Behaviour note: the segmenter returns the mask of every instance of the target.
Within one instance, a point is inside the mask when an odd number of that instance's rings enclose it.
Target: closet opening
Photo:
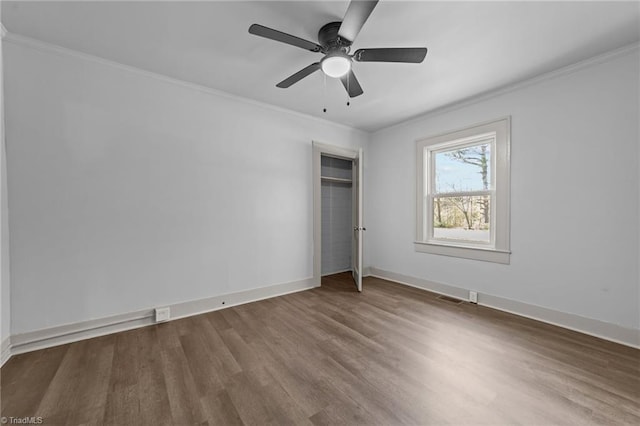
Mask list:
[[[321,275],[326,276],[344,272],[352,271],[352,262],[354,242],[353,221],[353,160],[321,155],[321,228],[322,248]]]
[[[362,292],[362,231],[366,230],[362,226],[362,150],[351,150],[313,142],[314,158],[313,162],[314,170],[314,282],[318,287],[321,283],[321,277],[350,271],[357,290]]]

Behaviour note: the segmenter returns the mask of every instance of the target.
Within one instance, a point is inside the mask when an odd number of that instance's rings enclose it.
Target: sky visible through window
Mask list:
[[[436,193],[441,193],[467,191],[480,191],[485,189],[483,183],[482,175],[480,166],[476,164],[482,155],[481,150],[482,145],[486,148],[485,156],[487,163],[487,181],[491,189],[491,167],[490,163],[491,159],[491,144],[482,144],[470,147],[464,157],[473,164],[469,163],[457,158],[453,158],[452,155],[456,150],[441,152],[435,154],[435,175]]]

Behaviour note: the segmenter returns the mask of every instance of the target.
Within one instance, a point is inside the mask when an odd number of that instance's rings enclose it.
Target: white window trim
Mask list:
[[[414,245],[416,251],[421,252],[506,264],[510,263],[510,116],[501,119],[476,125],[463,129],[419,140],[416,143],[416,238]],[[424,237],[428,219],[433,221],[432,214],[427,217],[425,210],[429,211],[429,206],[425,206],[425,188],[430,180],[425,173],[430,173],[425,166],[425,152],[445,148],[453,142],[461,142],[466,139],[477,140],[480,135],[495,134],[495,148],[492,152],[492,173],[495,183],[492,189],[495,202],[492,206],[493,214],[491,226],[493,230],[493,237],[490,243],[479,243],[428,239]]]

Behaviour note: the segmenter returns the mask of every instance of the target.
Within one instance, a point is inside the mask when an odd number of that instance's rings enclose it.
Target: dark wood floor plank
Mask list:
[[[216,329],[210,321],[198,321],[198,328],[194,330],[193,335],[200,338],[210,359],[210,365],[205,368],[214,369],[218,378],[221,383],[225,383],[228,379],[241,371],[241,367],[238,363],[220,335],[220,333],[233,329],[227,328],[220,330]],[[190,351],[187,356],[191,356]]]
[[[235,375],[228,384],[226,390],[235,408],[244,424],[250,425],[269,424],[277,424],[278,419],[274,417],[261,386],[255,386],[247,376],[247,372],[242,372]]]
[[[68,350],[71,345],[62,345],[39,351],[17,355],[11,358],[0,370],[1,377],[0,379],[1,415],[5,417],[13,417],[22,418],[28,416],[41,416],[37,409]]]
[[[0,369],[2,416],[43,416],[45,424],[82,425],[160,425],[415,424],[640,425],[640,350],[481,306],[443,300],[435,294],[375,278],[365,278],[364,293],[357,292],[349,272],[323,278],[323,287],[116,334],[16,356]]]
[[[226,320],[223,315],[223,311],[216,311],[205,314],[204,315],[210,323],[211,322],[212,326],[219,331],[225,330],[231,328],[231,326]]]
[[[71,345],[60,365],[57,372],[42,399],[36,411],[50,422],[56,424],[68,424],[70,419],[77,416],[76,409],[77,395],[76,391],[89,371],[90,363],[88,360],[90,354],[87,347],[92,344],[86,341]]]
[[[410,417],[402,408],[403,402],[395,398],[388,398],[391,394],[386,391],[382,392],[376,392],[374,387],[357,374],[354,374],[330,356],[324,359],[323,368],[319,369],[324,381],[330,384],[331,388],[335,390],[335,397],[331,403],[335,405],[336,402],[342,402],[346,404],[354,404],[365,409],[371,419],[377,419],[376,423],[383,424],[401,424],[403,419],[406,424],[415,424],[415,420]]]
[[[209,351],[205,336],[201,333],[194,333],[189,335],[180,337],[180,341],[185,354],[186,360],[195,383],[198,395],[201,398],[212,396],[217,396],[220,392],[224,390],[224,380],[219,373],[222,365],[213,352]]]
[[[170,348],[161,350],[164,376],[172,420],[174,424],[186,425],[199,424],[206,422],[206,415],[200,404],[200,400],[194,378],[189,368],[184,351],[180,348]]]
[[[140,388],[138,382],[138,368],[140,364],[138,346],[138,337],[146,332],[143,328],[117,334],[116,336],[109,387],[104,416],[104,424],[109,425],[138,424],[145,424],[141,412],[139,402]]]
[[[148,333],[139,334],[137,345],[139,363],[138,364],[137,376],[138,386],[137,386],[140,409],[140,415],[143,420],[149,424],[160,425],[172,425],[172,419],[169,398],[166,384],[162,359],[162,348],[158,336],[158,330],[169,324],[163,324],[163,327],[147,327]]]
[[[112,335],[97,338],[91,343],[92,349],[85,347],[86,355],[83,374],[72,393],[73,403],[69,415],[65,421],[69,424],[76,424],[97,425],[102,424],[109,388],[109,380],[113,363],[113,356],[116,337]]]
[[[208,395],[200,399],[200,403],[207,418],[209,425],[229,426],[244,425],[240,416],[234,406],[227,392],[224,390],[215,395]]]

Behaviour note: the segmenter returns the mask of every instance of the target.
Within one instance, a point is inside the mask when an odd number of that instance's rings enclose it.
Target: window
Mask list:
[[[509,208],[510,118],[500,120],[417,141],[417,192],[416,251],[509,264]]]

